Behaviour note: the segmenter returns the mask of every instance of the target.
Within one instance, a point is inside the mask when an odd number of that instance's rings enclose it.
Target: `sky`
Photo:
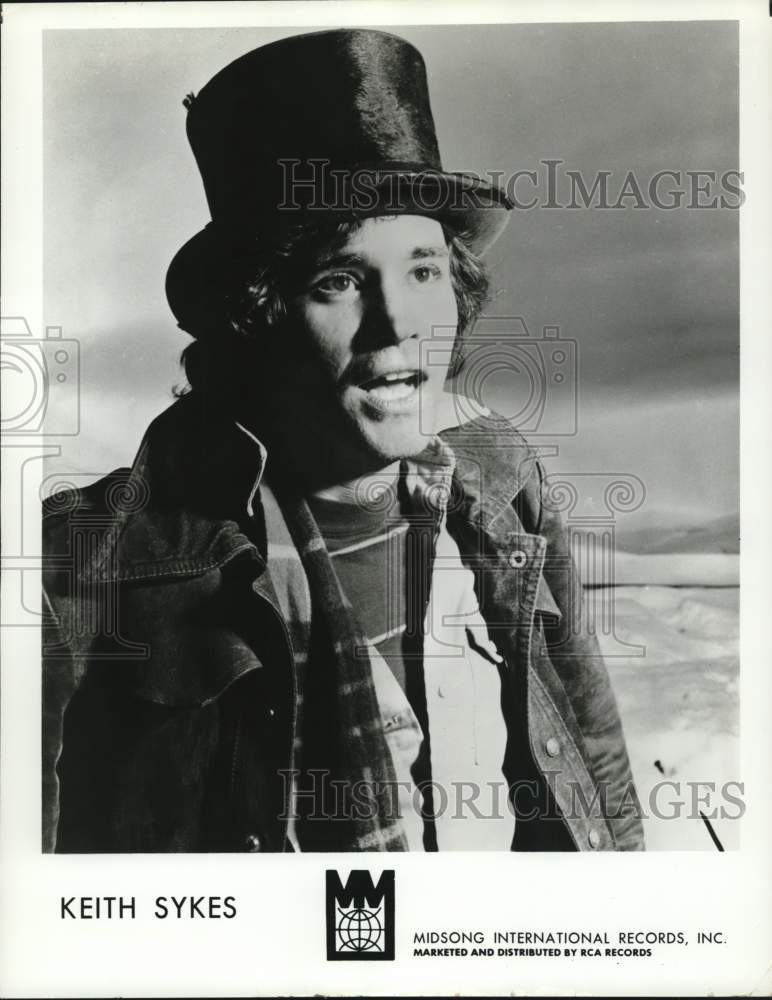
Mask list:
[[[570,434],[536,440],[551,446],[548,468],[557,473],[584,471],[637,476],[645,485],[646,500],[620,528],[710,526],[736,514],[738,501],[738,213],[735,209],[634,208],[632,197],[621,210],[548,208],[514,211],[507,230],[489,254],[495,295],[488,309],[504,336],[525,326],[536,344],[544,327],[557,327],[578,360],[567,384],[575,395],[578,422]],[[284,28],[48,31],[44,40],[44,320],[80,343],[80,434],[63,442],[62,455],[49,463],[49,473],[90,478],[131,462],[148,421],[171,402],[171,387],[183,381],[177,359],[188,338],[177,328],[164,297],[164,273],[177,248],[209,220],[202,186],[185,135],[184,94],[198,90],[223,65],[252,48],[296,31]],[[445,168],[478,172],[536,170],[545,201],[546,160],[559,160],[557,200],[569,201],[565,170],[580,171],[589,186],[599,171],[609,171],[610,201],[615,201],[626,174],[632,170],[643,189],[658,171],[736,171],[738,164],[737,33],[731,22],[388,27],[417,45],[426,60],[434,115]],[[508,415],[517,412],[520,382],[491,379],[486,400]],[[550,399],[560,425],[566,382]],[[533,192],[526,184],[516,190],[523,201]]]

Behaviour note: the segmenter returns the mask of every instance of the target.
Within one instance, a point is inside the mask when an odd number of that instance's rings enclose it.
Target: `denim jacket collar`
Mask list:
[[[105,582],[193,575],[224,564],[246,550],[264,567],[265,555],[247,536],[243,527],[254,514],[253,504],[269,459],[260,439],[231,420],[212,413],[192,394],[177,401],[151,423],[125,481],[113,492],[113,513],[105,538],[81,576]],[[431,461],[435,454],[443,464],[452,450],[455,488],[459,490],[469,519],[495,537],[499,516],[508,511],[501,528],[511,534],[513,529],[523,531],[510,504],[534,468],[535,456],[505,418],[482,411],[469,422],[442,430],[420,459]]]

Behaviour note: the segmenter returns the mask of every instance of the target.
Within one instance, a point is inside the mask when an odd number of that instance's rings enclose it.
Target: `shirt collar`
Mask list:
[[[403,462],[407,492],[411,503],[412,513],[421,513],[432,514],[444,521],[451,495],[453,478],[456,465],[456,459],[453,449],[437,435],[420,454]]]

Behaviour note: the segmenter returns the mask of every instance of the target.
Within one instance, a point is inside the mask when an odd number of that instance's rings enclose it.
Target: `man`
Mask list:
[[[581,592],[558,516],[542,502],[542,469],[514,427],[483,409],[460,426],[451,376],[463,383],[463,337],[483,307],[488,283],[478,257],[503,229],[510,206],[502,191],[475,178],[442,171],[421,55],[404,40],[375,30],[341,30],[297,36],[249,52],[186,99],[188,135],[202,175],[213,221],[177,254],[167,276],[168,299],[181,327],[195,338],[183,355],[190,389],[150,426],[135,463],[82,491],[58,495],[46,506],[46,609],[43,757],[45,851],[509,850],[640,849],[642,841],[635,794],[616,705],[596,643],[582,623]],[[448,331],[457,332],[453,357],[447,350]]]

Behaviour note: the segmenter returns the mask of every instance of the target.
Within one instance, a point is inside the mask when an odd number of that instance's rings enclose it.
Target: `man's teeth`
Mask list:
[[[405,398],[415,391],[418,381],[416,371],[406,371],[389,373],[372,380],[363,386],[370,395],[382,400],[393,400]]]
[[[409,383],[403,380],[387,379],[388,384],[378,384],[368,389],[370,395],[382,400],[394,400],[407,397],[415,391],[415,385]]]

